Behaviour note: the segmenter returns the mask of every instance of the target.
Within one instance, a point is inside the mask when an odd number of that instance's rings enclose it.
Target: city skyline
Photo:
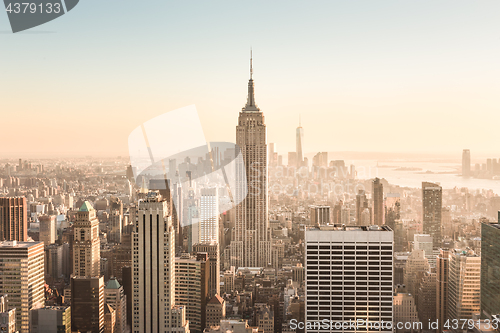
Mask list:
[[[0,156],[0,331],[11,333],[321,333],[489,333],[500,332],[500,151],[496,144],[499,103],[500,2],[457,0],[402,2],[397,0],[345,2],[319,1],[185,2],[159,1],[117,3],[88,0],[60,18],[14,34],[15,22],[28,23],[60,13],[46,3],[51,12],[43,13],[43,4],[23,3],[26,12],[16,12],[17,0],[5,0],[7,15],[0,14],[1,71],[0,94],[2,121]],[[62,0],[63,11],[80,0]]]

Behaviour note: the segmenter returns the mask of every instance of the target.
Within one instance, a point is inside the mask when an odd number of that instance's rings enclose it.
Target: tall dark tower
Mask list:
[[[426,182],[422,182],[423,214],[423,230],[424,234],[430,234],[433,238],[433,248],[438,249],[441,245],[441,222],[442,200],[442,187],[437,184]]]
[[[27,241],[27,202],[25,197],[6,197],[4,198],[0,198],[0,241],[6,240]]]
[[[242,154],[244,163],[240,163],[237,167],[237,179],[236,200],[241,203],[236,206],[235,235],[230,247],[231,265],[238,267],[266,267],[271,261],[271,246],[268,230],[268,194],[267,136],[264,115],[255,103],[252,58],[250,58],[250,79],[248,85],[248,95],[247,102],[240,112],[236,129],[236,142]],[[246,182],[242,180],[244,171],[246,175]]]
[[[384,212],[383,189],[383,185],[378,177],[373,180],[373,208],[374,224],[380,226],[384,224]]]

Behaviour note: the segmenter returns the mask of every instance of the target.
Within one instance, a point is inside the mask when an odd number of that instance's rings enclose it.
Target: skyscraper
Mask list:
[[[205,329],[206,315],[206,305],[208,301],[208,289],[209,285],[208,280],[209,275],[208,266],[208,253],[198,253],[196,257],[192,257],[187,253],[183,253],[181,257],[175,258],[175,304],[185,307],[186,311],[186,318],[189,322],[190,331],[194,333],[200,333]]]
[[[441,223],[442,201],[442,188],[437,184],[426,182],[422,182],[423,221],[423,233],[431,235],[433,238],[433,248],[438,249],[441,244]]]
[[[448,298],[448,319],[473,319],[473,315],[480,312],[480,288],[481,284],[480,280],[481,274],[481,257],[473,253],[468,253],[465,251],[454,250],[450,252],[449,269],[449,279],[448,285],[449,289]]]
[[[268,227],[268,177],[267,154],[267,135],[263,112],[257,106],[255,102],[252,62],[251,58],[250,65],[250,79],[248,85],[248,97],[247,102],[240,112],[236,129],[236,142],[243,156],[243,163],[239,163],[236,167],[236,202],[241,202],[235,208],[236,213],[234,238],[231,243],[230,253],[232,266],[265,267],[271,262],[271,245]]]
[[[372,183],[373,189],[373,210],[374,224],[380,226],[384,224],[384,206],[383,185],[379,178],[375,178]]]
[[[141,333],[189,332],[189,325],[181,319],[185,318],[184,308],[175,308],[175,232],[172,222],[172,213],[168,208],[167,202],[156,192],[149,192],[146,199],[141,199],[138,204],[137,211],[137,218],[133,234],[133,321],[132,333]],[[179,317],[183,322],[178,322]]]
[[[462,176],[465,177],[470,177],[471,173],[471,162],[470,151],[469,149],[465,149],[463,150],[462,159]]]
[[[444,331],[444,324],[447,318],[448,300],[448,289],[449,267],[449,256],[450,252],[446,249],[440,249],[440,253],[437,257],[436,266],[436,317],[439,322],[439,332]]]
[[[311,226],[326,225],[330,223],[330,206],[319,206],[313,205],[315,206],[310,206],[310,222]]]
[[[304,156],[303,155],[303,149],[302,151],[304,133],[303,129],[301,125],[300,118],[299,119],[299,125],[296,130],[296,144],[297,162],[297,166],[299,169],[302,165]]]
[[[115,310],[116,316],[116,324],[114,332],[117,333],[123,333],[127,332],[127,324],[126,303],[127,301],[123,286],[119,284],[116,278],[111,278],[108,282],[104,290],[105,299],[105,303],[111,306]]]
[[[94,277],[100,277],[100,249],[99,226],[99,221],[97,218],[96,211],[88,201],[85,201],[76,214],[76,220],[74,224],[73,259],[73,275],[81,277],[85,276]]]
[[[496,223],[482,223],[481,228],[481,292],[481,318],[492,320],[492,316],[500,313],[500,228],[500,224]]]
[[[71,322],[72,330],[77,331],[81,331],[104,332],[104,278],[100,273],[100,252],[99,221],[97,217],[96,211],[88,201],[85,201],[80,208],[76,215],[76,220],[74,224],[73,257],[73,275],[71,278]]]
[[[305,243],[307,254],[305,261],[306,281],[306,291],[305,318],[306,322],[319,322],[325,319],[334,323],[354,321],[361,319],[370,321],[372,327],[369,332],[381,332],[386,330],[378,325],[382,322],[393,322],[393,232],[387,227],[343,226],[337,225],[317,228],[310,228],[305,230]],[[317,327],[313,329],[307,329],[306,332],[343,332],[342,328]],[[367,331],[366,327],[355,330],[359,332]]]
[[[105,322],[104,313],[104,307],[105,303],[104,294],[104,277],[91,276],[73,276],[71,279],[71,325],[72,331],[81,332],[87,332],[100,333],[104,332],[104,326]]]
[[[39,221],[40,225],[39,230],[39,240],[45,243],[43,245],[47,245],[55,243],[56,239],[56,216],[54,215],[44,215],[39,217]]]
[[[385,224],[389,226],[393,231],[395,228],[395,221],[400,219],[401,204],[400,195],[399,193],[387,193],[385,200]]]
[[[368,206],[368,201],[364,190],[359,190],[357,195],[356,196],[356,222],[360,225],[362,221],[362,213],[367,209],[369,210],[371,215],[371,210]],[[371,218],[370,217],[370,222],[371,222]],[[367,223],[370,224],[372,224],[371,223]]]
[[[217,188],[205,188],[201,189],[200,208],[199,212],[200,216],[199,235],[199,242],[219,242],[219,218],[218,197]]]
[[[27,242],[5,241],[0,243],[0,295],[8,294],[8,309],[16,308],[16,326],[20,333],[28,333],[30,324],[30,311],[34,308],[43,307],[45,302],[44,291],[44,246],[42,242]]]
[[[195,255],[198,253],[207,253],[209,258],[208,261],[209,265],[208,292],[208,297],[211,298],[216,295],[220,295],[220,263],[219,244],[213,242],[208,243],[202,243],[193,245],[193,254]]]
[[[2,197],[0,200],[0,241],[6,240],[27,241],[27,202],[25,197]]]
[[[433,240],[431,236],[430,235],[422,234],[414,234],[414,246],[413,248],[417,250],[419,249],[424,251],[430,267],[432,268],[436,266],[436,258],[433,254]]]

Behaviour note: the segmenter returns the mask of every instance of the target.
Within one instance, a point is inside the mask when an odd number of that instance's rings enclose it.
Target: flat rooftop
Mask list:
[[[369,226],[349,226],[337,224],[335,225],[325,225],[317,227],[310,227],[306,228],[307,230],[314,231],[387,231],[391,232],[393,230],[389,227],[384,225],[384,226],[373,225]]]
[[[0,248],[28,248],[32,246],[37,245],[44,242],[28,242],[10,241],[1,241],[0,244]]]

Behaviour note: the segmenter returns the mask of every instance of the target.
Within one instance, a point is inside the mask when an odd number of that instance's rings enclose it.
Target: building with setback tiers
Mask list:
[[[250,64],[250,79],[248,85],[248,97],[247,102],[240,112],[236,129],[236,142],[243,157],[243,161],[239,161],[236,167],[236,186],[235,201],[240,203],[236,206],[234,237],[230,245],[230,265],[238,267],[267,267],[271,262],[271,247],[270,234],[268,226],[268,175],[267,152],[267,132],[264,115],[255,103],[252,58]]]

